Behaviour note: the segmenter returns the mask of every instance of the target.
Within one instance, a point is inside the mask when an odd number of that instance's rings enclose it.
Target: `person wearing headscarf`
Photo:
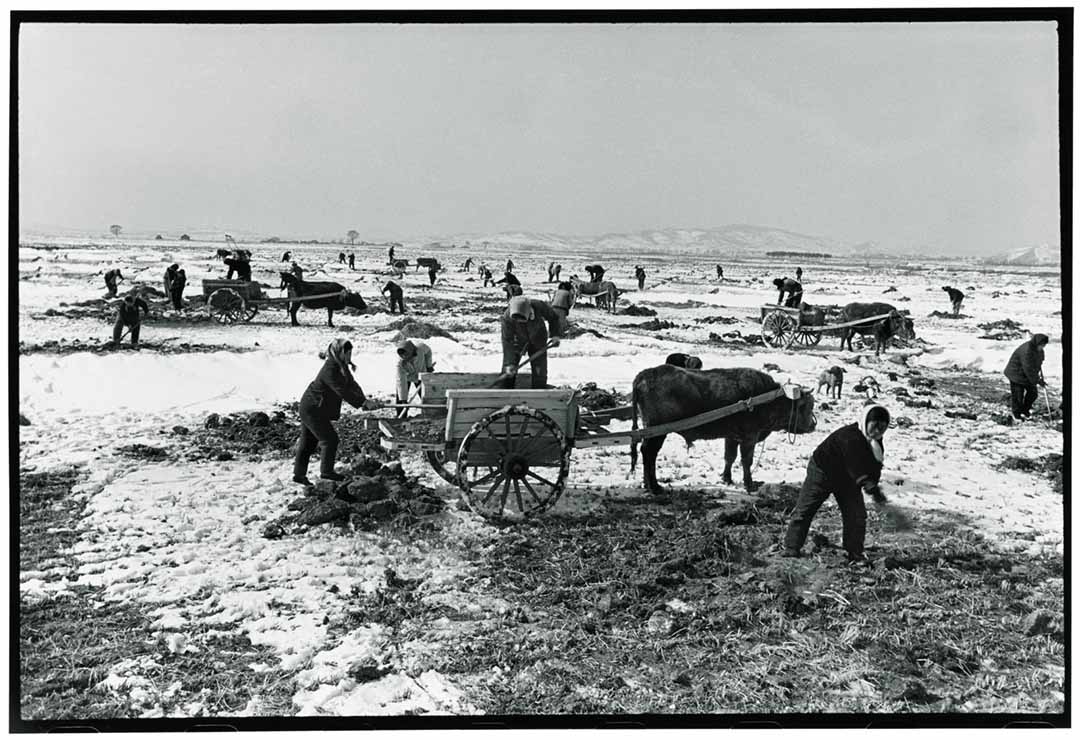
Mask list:
[[[1014,418],[1019,419],[1028,418],[1031,408],[1038,396],[1038,386],[1045,386],[1045,381],[1041,370],[1045,355],[1044,348],[1049,342],[1049,337],[1044,334],[1034,334],[1031,339],[1019,346],[1012,354],[1004,370],[1004,374],[1010,382],[1011,411]]]
[[[517,367],[524,353],[531,358],[532,389],[541,389],[547,386],[547,352],[534,357],[538,353],[547,348],[551,336],[551,347],[557,346],[562,332],[561,322],[557,313],[544,301],[518,296],[510,299],[509,304],[501,319],[502,360],[503,374],[499,384],[504,388],[514,388],[516,380]]]
[[[366,399],[361,387],[357,384],[351,372],[355,367],[351,360],[352,343],[339,337],[331,342],[326,351],[319,354],[325,361],[316,378],[310,383],[300,399],[299,410],[301,429],[294,466],[293,481],[305,485],[313,485],[307,477],[308,459],[318,447],[322,448],[321,456],[320,477],[325,480],[341,481],[344,477],[334,471],[339,438],[332,422],[340,418],[341,405],[343,401],[356,408],[362,407]]]
[[[435,364],[432,360],[432,353],[430,348],[424,341],[405,339],[397,343],[397,353],[399,358],[397,366],[396,391],[397,403],[404,404],[408,403],[411,388],[421,386],[420,373],[434,372]],[[408,409],[403,407],[398,410],[398,417],[403,417],[407,415]]]
[[[890,413],[881,405],[873,405],[866,408],[859,422],[843,426],[833,432],[815,449],[807,466],[807,473],[790,518],[784,541],[784,557],[798,557],[807,537],[813,517],[831,494],[835,497],[841,513],[843,529],[842,545],[852,563],[865,563],[864,547],[866,514],[864,495],[868,495],[879,505],[887,503],[879,485],[884,459],[883,437],[890,423]]]

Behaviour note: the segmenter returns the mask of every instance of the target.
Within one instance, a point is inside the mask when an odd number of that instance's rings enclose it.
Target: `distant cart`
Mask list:
[[[421,373],[421,416],[414,419],[377,419],[382,444],[386,449],[420,451],[442,479],[459,487],[468,506],[481,517],[497,520],[533,517],[554,505],[564,490],[573,448],[620,445],[694,428],[752,408],[784,395],[796,400],[802,393],[800,386],[790,385],[675,422],[615,433],[606,428],[612,419],[631,419],[632,406],[623,406],[594,412],[580,407],[574,389],[531,389],[531,376],[518,376],[515,389],[492,389],[500,376],[495,373]]]
[[[341,295],[341,292],[326,293],[296,297],[271,297],[266,295],[259,283],[252,281],[211,279],[202,281],[202,290],[207,299],[206,304],[209,315],[221,324],[230,324],[251,321],[258,312],[260,306],[272,304],[282,304]]]
[[[817,308],[807,310],[786,307],[774,304],[761,305],[761,337],[766,345],[778,349],[789,349],[794,345],[805,347],[812,347],[819,344],[824,333],[873,322],[886,318],[891,314],[883,314],[839,324],[826,324],[824,310]]]

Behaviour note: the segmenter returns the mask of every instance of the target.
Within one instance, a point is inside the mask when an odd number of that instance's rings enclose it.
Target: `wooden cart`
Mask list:
[[[214,279],[202,280],[203,295],[207,298],[206,304],[207,310],[211,317],[223,324],[231,324],[241,322],[250,322],[258,312],[260,305],[289,303],[297,301],[331,297],[342,294],[340,292],[306,295],[300,298],[292,297],[271,297],[265,294],[260,284],[253,281]]]
[[[823,311],[819,308],[807,311],[774,304],[767,304],[760,307],[761,313],[761,335],[765,345],[779,349],[789,349],[794,345],[809,347],[816,346],[824,333],[873,322],[889,317],[889,313],[838,324],[825,324]]]
[[[465,501],[476,514],[496,520],[535,516],[554,505],[564,490],[573,448],[625,445],[651,437],[687,430],[754,407],[784,395],[796,399],[803,390],[794,384],[675,422],[631,431],[611,432],[605,428],[612,419],[630,419],[631,405],[593,412],[578,406],[576,389],[530,389],[531,377],[518,375],[515,389],[491,389],[500,376],[496,373],[422,373],[421,417],[414,419],[378,419],[382,445],[388,449],[421,451],[441,478],[461,488]]]

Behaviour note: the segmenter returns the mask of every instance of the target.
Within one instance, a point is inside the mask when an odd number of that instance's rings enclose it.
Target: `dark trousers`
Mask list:
[[[302,403],[299,410],[301,422],[301,432],[297,447],[297,453],[294,464],[294,477],[302,477],[306,476],[310,456],[321,446],[322,450],[321,455],[320,474],[333,473],[339,441],[338,435],[331,421],[316,407],[311,407]]]
[[[803,292],[798,292],[790,295],[785,303],[785,307],[794,308],[798,308],[802,300]]]
[[[110,296],[117,296],[117,282],[115,281],[105,280],[107,290]]]
[[[960,312],[962,302],[962,298],[961,300],[952,302],[952,306],[954,315],[958,315]]]
[[[530,343],[523,349],[516,346],[508,341],[503,341],[503,363],[504,372],[511,373],[501,382],[502,388],[515,388],[517,371],[516,367],[522,358],[522,354],[526,353],[530,357],[544,348],[548,337],[544,336],[543,341],[539,346]],[[532,359],[530,365],[533,389],[544,389],[547,384],[547,354],[545,353]]]
[[[124,327],[130,326],[130,335],[133,348],[138,345],[140,329],[140,322],[138,321],[132,324],[126,324],[122,318],[118,317],[114,326],[113,337],[114,344],[119,345]]]
[[[180,290],[173,290],[170,295],[173,306],[175,310],[179,311],[182,307],[182,289]]]
[[[1013,416],[1017,418],[1028,414],[1038,397],[1038,387],[1020,384],[1010,381],[1011,399],[1011,408]]]
[[[640,277],[638,278],[638,282],[639,290],[640,290],[644,288],[645,279],[644,277]]]
[[[862,492],[852,481],[838,486],[828,479],[824,473],[812,459],[807,467],[807,473],[789,521],[784,543],[786,548],[797,550],[805,543],[813,517],[830,495],[834,495],[841,511],[843,527],[843,547],[847,552],[850,559],[863,557],[866,523],[866,510]]]
[[[436,279],[436,274],[432,273],[429,273],[429,278],[431,286],[435,285]]]
[[[398,295],[390,294],[390,313],[395,313],[395,306],[397,306],[402,314],[405,313],[405,309],[403,301],[403,295]]]

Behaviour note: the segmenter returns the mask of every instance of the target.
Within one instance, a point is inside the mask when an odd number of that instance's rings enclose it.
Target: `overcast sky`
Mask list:
[[[1059,240],[1056,27],[1053,23],[875,24],[726,25],[347,25],[335,26],[23,25],[19,42],[20,212],[24,227],[73,227],[104,233],[109,223],[123,223],[126,232],[218,228],[297,237],[342,237],[350,227],[371,239],[520,229],[584,235],[673,227],[706,227],[737,223],[773,226],[848,242],[874,241],[883,247],[982,254]]]

